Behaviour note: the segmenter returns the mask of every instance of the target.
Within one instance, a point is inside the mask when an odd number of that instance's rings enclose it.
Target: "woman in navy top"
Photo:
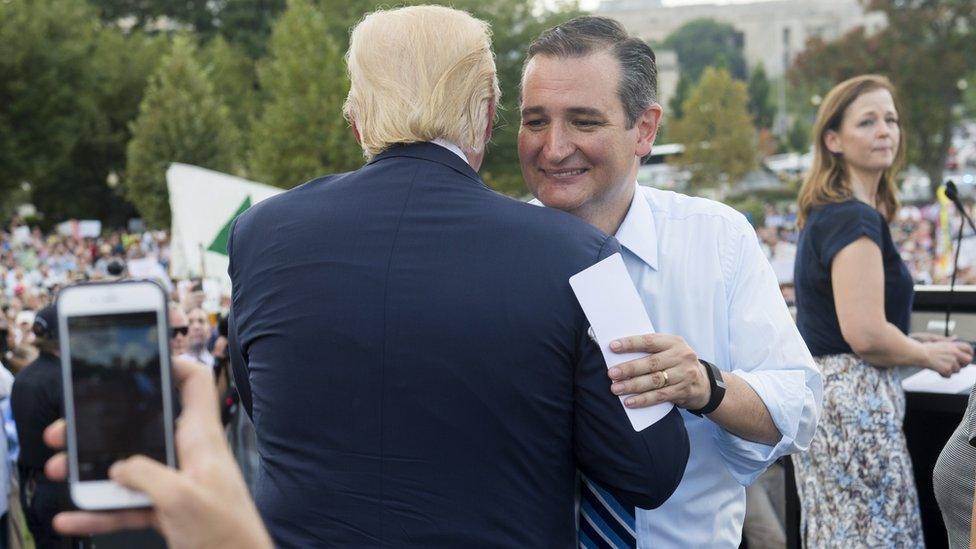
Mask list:
[[[822,371],[824,382],[823,414],[808,452],[793,457],[801,502],[804,545],[810,547],[924,547],[911,464],[902,430],[905,400],[894,366],[909,365],[930,368],[948,377],[973,358],[970,346],[930,334],[907,336],[913,293],[912,279],[892,241],[888,223],[898,207],[894,177],[905,152],[891,83],[884,77],[870,75],[849,79],[833,88],[821,105],[813,131],[815,156],[813,166],[800,191],[798,222],[801,228],[795,267],[797,326]]]

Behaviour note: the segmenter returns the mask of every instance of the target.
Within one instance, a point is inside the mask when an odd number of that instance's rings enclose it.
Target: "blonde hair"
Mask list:
[[[845,173],[845,164],[843,156],[830,152],[825,143],[825,137],[828,131],[839,131],[847,108],[861,95],[880,89],[887,90],[895,100],[895,90],[888,78],[878,75],[863,75],[843,81],[832,89],[820,105],[812,133],[814,156],[812,167],[801,187],[798,198],[798,227],[802,228],[811,209],[818,205],[847,201],[853,196],[851,187]],[[881,176],[875,205],[889,223],[899,207],[895,177],[905,158],[905,137],[899,120],[899,138],[894,162]]]
[[[368,15],[353,29],[346,58],[351,85],[343,110],[344,117],[357,126],[365,156],[372,157],[395,144],[431,141],[441,137],[468,151],[480,152],[485,145],[485,133],[492,105],[499,101],[500,95],[488,24],[462,11],[438,6],[414,6],[396,9],[376,11]]]

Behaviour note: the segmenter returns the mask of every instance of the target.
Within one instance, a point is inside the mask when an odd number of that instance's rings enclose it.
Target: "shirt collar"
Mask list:
[[[467,158],[459,146],[449,141],[442,138],[438,138],[431,141],[433,143],[449,150],[455,154],[462,159],[465,163],[469,163]]]
[[[635,183],[635,190],[631,205],[623,221],[614,236],[622,246],[626,248],[654,270],[658,269],[658,252],[656,228],[650,206],[640,186]]]

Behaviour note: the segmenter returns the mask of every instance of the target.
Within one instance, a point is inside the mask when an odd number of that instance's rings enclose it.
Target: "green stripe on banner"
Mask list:
[[[247,196],[242,203],[231,217],[223,226],[218,234],[206,250],[227,256],[227,247],[231,226],[236,218],[250,208],[252,204],[250,196]]]

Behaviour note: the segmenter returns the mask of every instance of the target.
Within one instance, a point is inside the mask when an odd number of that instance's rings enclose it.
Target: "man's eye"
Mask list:
[[[533,119],[531,120],[523,120],[523,125],[529,128],[536,128],[544,126],[544,120]]]
[[[601,125],[600,121],[590,120],[575,120],[575,125],[582,127],[593,127]]]

